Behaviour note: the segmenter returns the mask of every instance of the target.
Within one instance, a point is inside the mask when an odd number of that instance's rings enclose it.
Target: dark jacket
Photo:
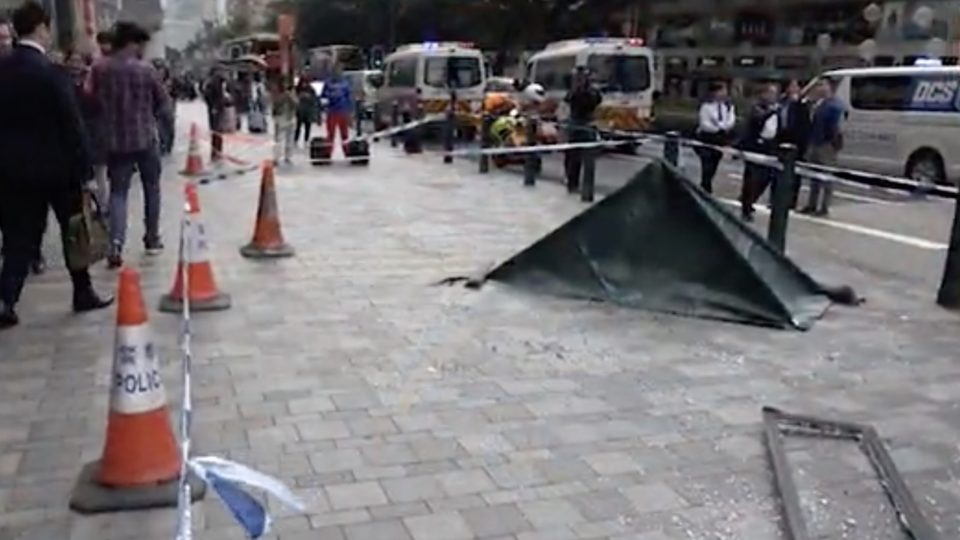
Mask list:
[[[594,114],[597,108],[602,102],[602,96],[599,91],[591,86],[573,90],[569,92],[565,98],[566,103],[568,103],[570,108],[570,118],[572,122],[579,123],[588,123],[593,121]]]
[[[52,65],[40,51],[22,44],[0,62],[0,182],[42,183],[50,186],[80,184],[92,177],[92,164],[89,139],[75,98],[72,84],[68,76],[60,69]]]
[[[763,137],[763,131],[764,127],[771,118],[777,116],[778,112],[777,104],[757,103],[751,109],[745,127],[742,140],[738,146],[743,150],[754,152],[772,154],[776,149],[779,131],[773,133],[773,137],[767,138]]]
[[[844,104],[838,99],[832,96],[815,106],[813,114],[809,142],[811,146],[820,146],[828,144],[838,147],[842,145],[841,130],[841,124],[844,112]]]
[[[781,102],[780,123],[778,136],[781,143],[790,143],[798,148],[798,155],[803,156],[807,147],[810,135],[811,121],[810,110],[807,102],[800,100],[791,100],[787,99]]]

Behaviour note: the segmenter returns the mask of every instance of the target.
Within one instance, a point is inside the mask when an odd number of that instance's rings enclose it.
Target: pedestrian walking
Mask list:
[[[154,67],[141,60],[150,35],[136,24],[121,22],[116,25],[113,44],[114,50],[109,59],[94,68],[91,85],[103,109],[110,188],[110,230],[112,251],[107,261],[111,269],[121,267],[127,227],[127,200],[134,169],[138,170],[143,187],[145,235],[143,241],[147,254],[156,254],[164,248],[159,232],[161,163],[159,153],[158,122],[173,121],[169,98]]]
[[[726,84],[719,82],[710,85],[710,97],[699,107],[697,135],[698,139],[705,144],[722,147],[730,144],[733,139],[736,122],[736,111],[734,105],[730,103]],[[723,155],[721,151],[714,148],[698,147],[697,152],[701,161],[701,186],[708,194],[713,192],[713,181]]]
[[[74,50],[67,52],[65,60],[65,65],[73,84],[74,95],[79,107],[89,139],[96,190],[95,197],[101,205],[106,206],[109,196],[109,187],[107,179],[107,150],[104,129],[103,111],[98,99],[93,93],[90,81],[93,59]]]
[[[263,83],[261,74],[258,72],[253,74],[253,79],[251,83],[251,108],[248,120],[248,129],[250,133],[257,134],[263,133],[267,131],[266,117],[267,97],[267,93]]]
[[[843,147],[842,121],[845,110],[843,103],[834,96],[836,82],[825,78],[820,80],[815,89],[818,100],[813,109],[807,160],[813,163],[832,167],[837,165],[837,156]],[[833,183],[811,177],[808,202],[801,212],[824,217],[828,216],[833,193]]]
[[[352,86],[349,80],[344,77],[342,64],[336,63],[331,74],[325,82],[321,97],[326,102],[326,129],[328,142],[332,147],[335,143],[335,134],[339,131],[342,143],[346,143],[349,137],[349,129],[354,108]]]
[[[318,97],[307,77],[301,77],[296,86],[296,97],[297,101],[296,122],[294,133],[294,143],[299,144],[301,131],[303,134],[303,140],[307,145],[310,142],[312,125],[318,120]]]
[[[208,127],[211,132],[221,132],[227,101],[227,91],[225,79],[221,70],[217,68],[213,68],[210,73],[209,77],[203,86],[203,97],[207,107],[208,115]]]
[[[286,165],[290,165],[292,161],[292,155],[294,144],[294,125],[297,106],[297,98],[292,85],[284,80],[275,82],[274,93],[272,98],[274,126],[274,164],[279,165],[281,158]]]
[[[173,79],[169,68],[163,60],[156,59],[152,62],[159,75],[161,83],[170,99],[169,102],[171,110],[169,115],[157,119],[159,142],[160,140],[160,151],[162,156],[166,156],[172,154],[175,138],[175,130],[176,102],[173,96]]]
[[[811,119],[809,106],[806,101],[802,99],[800,82],[796,79],[791,79],[786,83],[784,95],[780,102],[779,113],[779,130],[778,134],[779,142],[792,145],[797,149],[797,154],[801,159],[806,155],[810,134]],[[792,187],[791,208],[796,208],[799,194],[800,184],[799,178],[796,178]]]
[[[751,109],[744,134],[739,146],[743,151],[774,156],[777,149],[779,125],[778,89],[776,85],[771,83],[763,86],[756,102]],[[776,170],[768,166],[752,162],[745,158],[744,172],[742,180],[740,201],[742,218],[749,222],[754,220],[754,205],[775,178]]]
[[[110,56],[112,49],[113,34],[109,31],[101,31],[96,34],[95,38],[100,58]]]
[[[66,258],[70,242],[68,231],[71,218],[82,212],[82,185],[92,177],[89,143],[69,81],[62,71],[52,65],[46,54],[46,48],[51,42],[50,17],[40,5],[31,1],[18,8],[13,15],[13,27],[21,39],[12,52],[0,61],[0,229],[4,233],[3,266],[0,272],[0,328],[12,327],[20,322],[14,307],[18,302],[30,264],[38,250],[49,207],[53,210],[59,224]],[[93,290],[88,268],[70,270],[73,289],[73,310],[79,313],[103,308],[112,304],[112,298],[102,298]]]
[[[595,111],[602,101],[602,94],[591,84],[590,73],[586,68],[577,67],[572,74],[572,84],[571,89],[564,99],[570,109],[569,123],[567,130],[568,143],[593,142],[596,138],[596,131],[593,125]],[[583,160],[583,149],[572,149],[565,152],[565,172],[568,192],[573,193],[579,190],[581,181]]]

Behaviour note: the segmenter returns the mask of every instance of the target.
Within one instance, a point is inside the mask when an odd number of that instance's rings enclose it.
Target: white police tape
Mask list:
[[[445,115],[441,114],[432,114],[426,116],[422,119],[410,122],[394,127],[372,133],[351,138],[346,143],[353,141],[360,140],[367,141],[390,137],[396,135],[403,133],[427,124],[444,120]]]
[[[597,141],[593,142],[561,143],[555,144],[513,147],[503,147],[455,150],[455,151],[443,153],[452,157],[470,157],[487,155],[487,156],[510,155],[544,153],[559,152],[578,149],[609,148],[619,147],[624,145],[624,141]]]
[[[244,485],[261,490],[277,498],[285,505],[299,512],[306,511],[306,505],[279,480],[234,462],[213,456],[191,458],[191,437],[193,413],[192,394],[192,349],[191,312],[189,294],[183,294],[182,327],[180,333],[180,342],[183,359],[182,366],[182,381],[183,393],[179,423],[179,431],[181,447],[181,466],[178,489],[176,540],[192,540],[192,496],[189,476],[191,471],[204,481],[226,507],[251,539],[259,539],[270,530],[271,520],[265,505],[240,486]],[[190,206],[187,202],[181,224],[180,243],[179,247],[181,260],[187,261],[193,260],[197,242],[195,229],[191,220]],[[189,290],[188,264],[182,264],[181,276],[184,291]]]

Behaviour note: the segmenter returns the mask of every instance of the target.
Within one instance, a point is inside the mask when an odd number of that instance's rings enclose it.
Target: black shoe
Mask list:
[[[12,306],[9,306],[2,302],[0,302],[0,329],[10,328],[19,324],[19,319]]]
[[[101,298],[92,289],[74,296],[73,305],[73,311],[76,313],[82,313],[102,309],[107,307],[113,304],[114,300],[112,296]]]
[[[813,214],[814,216],[825,218],[829,217],[829,210],[825,208],[814,211]]]
[[[122,257],[118,254],[108,255],[107,261],[107,265],[108,269],[112,270],[121,268],[123,265],[123,261]]]
[[[747,212],[741,212],[741,217],[744,222],[750,223],[754,221],[754,214],[751,210]]]
[[[40,275],[44,274],[47,268],[47,265],[44,257],[41,254],[31,265],[31,272],[35,275]]]
[[[164,246],[161,240],[157,240],[155,241],[145,242],[145,250],[148,255],[158,255],[164,250]]]
[[[806,206],[800,210],[799,213],[806,215],[813,215],[817,212],[815,208],[810,206]]]

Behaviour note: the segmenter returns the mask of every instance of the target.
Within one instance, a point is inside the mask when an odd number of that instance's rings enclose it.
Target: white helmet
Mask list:
[[[535,83],[530,83],[523,91],[523,95],[526,100],[533,103],[542,103],[546,98],[545,90],[542,85]]]

